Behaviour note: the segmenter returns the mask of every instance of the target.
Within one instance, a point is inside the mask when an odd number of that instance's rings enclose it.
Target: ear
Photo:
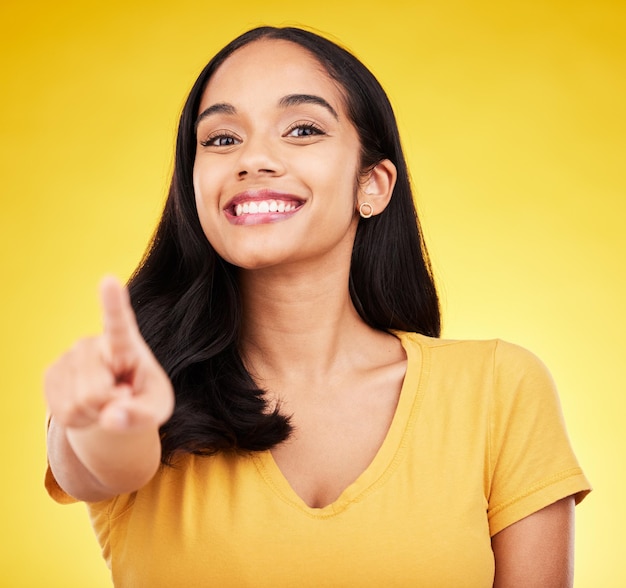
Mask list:
[[[377,215],[384,211],[391,198],[397,177],[397,171],[395,166],[389,159],[384,159],[362,177],[359,183],[359,187],[357,197],[357,211],[362,204],[367,203],[371,206],[373,215]]]

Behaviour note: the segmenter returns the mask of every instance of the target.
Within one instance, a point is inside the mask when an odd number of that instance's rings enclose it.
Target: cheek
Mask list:
[[[194,165],[192,178],[197,212],[204,227],[204,221],[207,214],[215,205],[211,191],[211,186],[216,186],[216,180],[205,166],[201,166],[197,162]]]
[[[193,180],[193,184],[195,200],[196,210],[201,224],[206,233],[205,221],[206,217],[205,204],[203,195],[202,184],[200,178],[196,173],[194,168]]]
[[[351,153],[335,152],[322,159],[305,158],[297,163],[297,167],[292,165],[292,170],[308,183],[310,182],[312,188],[322,189],[322,193],[333,194],[337,197],[349,196],[352,202],[357,195],[359,171],[357,159]]]
[[[213,207],[211,195],[209,191],[209,187],[212,183],[205,173],[200,171],[197,165],[194,165],[192,180],[193,184],[196,210],[200,223],[206,238],[215,249],[214,239],[210,239],[208,235],[214,235],[216,231],[213,225],[211,212]]]
[[[208,171],[205,166],[201,165],[197,160],[194,164],[193,172],[192,176],[194,191],[197,200],[205,195],[207,186],[211,183],[208,177]]]
[[[337,167],[333,183],[327,187],[333,191],[336,197],[336,204],[344,208],[349,208],[351,212],[355,212],[358,199],[359,181],[358,169],[354,166],[350,165],[343,165]]]
[[[192,179],[195,197],[197,207],[201,198],[202,190],[202,180],[203,176],[200,172],[199,167],[196,161],[193,168]]]

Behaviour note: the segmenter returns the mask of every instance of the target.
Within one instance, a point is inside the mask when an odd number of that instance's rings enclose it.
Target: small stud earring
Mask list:
[[[359,213],[362,218],[367,219],[371,217],[372,217],[374,210],[371,204],[367,202],[363,202],[359,207]]]

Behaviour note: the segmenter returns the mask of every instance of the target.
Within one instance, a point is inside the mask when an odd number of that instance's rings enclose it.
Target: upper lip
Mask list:
[[[224,208],[226,210],[231,209],[240,203],[246,202],[257,201],[275,200],[292,201],[300,203],[304,202],[304,199],[289,193],[276,191],[271,189],[250,189],[239,193],[229,200]]]

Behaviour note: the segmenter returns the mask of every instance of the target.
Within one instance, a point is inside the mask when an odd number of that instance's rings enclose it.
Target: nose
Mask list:
[[[284,172],[284,165],[277,152],[276,146],[272,145],[270,139],[259,137],[257,138],[249,138],[244,143],[240,149],[240,156],[237,162],[237,175],[239,179],[260,175],[271,176],[281,176]]]

